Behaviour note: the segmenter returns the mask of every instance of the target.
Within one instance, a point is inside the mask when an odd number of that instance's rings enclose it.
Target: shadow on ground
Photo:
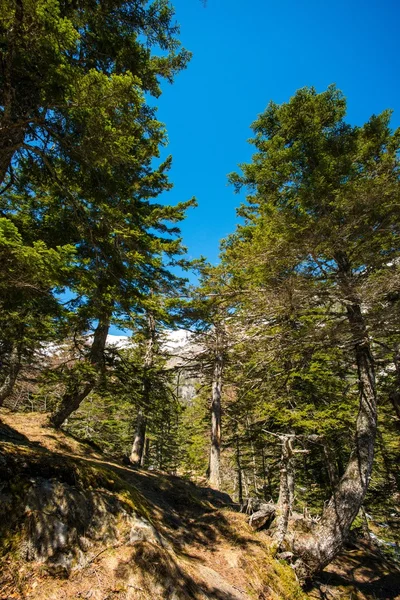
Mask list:
[[[56,482],[62,489],[64,505],[72,507],[71,515],[85,514],[82,527],[71,522],[69,516],[64,518],[67,528],[76,530],[78,540],[90,521],[94,498],[107,508],[101,514],[110,510],[106,494],[130,505],[140,517],[145,517],[160,535],[161,544],[138,542],[126,549],[130,554],[118,560],[114,570],[116,580],[126,580],[127,587],[133,570],[140,570],[149,585],[147,597],[154,595],[154,585],[160,589],[159,598],[182,598],[226,600],[240,600],[248,598],[210,567],[204,576],[198,576],[195,565],[210,565],[210,554],[221,552],[221,546],[237,548],[245,552],[261,545],[244,524],[241,530],[231,524],[227,514],[235,508],[229,496],[178,477],[135,470],[104,458],[93,458],[93,449],[82,443],[71,448],[71,440],[62,432],[54,432],[45,427],[41,428],[41,436],[36,430],[33,441],[18,424],[18,429],[11,426],[11,418],[0,422],[0,483],[7,484],[17,481],[24,481],[22,507],[26,505],[33,488],[39,489],[39,495],[47,506],[52,502],[44,495],[52,493]],[[37,506],[30,501],[30,511],[35,513],[35,521],[40,530],[53,531],[54,527],[43,524],[42,503]],[[23,527],[22,520],[29,519],[22,508],[14,519],[13,527]],[[45,540],[47,549],[50,540]],[[52,509],[51,520],[55,517]],[[69,533],[62,531],[63,537]]]
[[[99,537],[99,547],[88,552],[90,569],[85,567],[80,573],[59,586],[64,586],[66,599],[74,598],[83,585],[92,586],[103,576],[104,590],[109,586],[111,598],[143,600],[156,599],[173,600],[248,600],[245,590],[253,578],[260,578],[260,589],[267,589],[258,596],[262,600],[271,598],[283,600],[304,597],[296,583],[290,582],[290,592],[268,595],[272,585],[278,588],[279,582],[292,577],[291,570],[268,558],[264,533],[255,534],[246,526],[244,515],[239,515],[229,496],[181,478],[158,473],[135,470],[104,457],[96,449],[63,433],[44,426],[45,415],[15,415],[1,411],[0,430],[0,491],[12,482],[19,481],[25,483],[21,489],[27,496],[38,483],[49,493],[58,486],[70,486],[71,496],[67,503],[72,506],[75,514],[98,513],[98,521],[104,520],[104,515],[117,512],[121,506],[148,520],[158,533],[160,543],[142,539],[130,546],[127,538],[113,555],[108,552],[113,545]],[[318,577],[318,585],[308,592],[310,598],[366,600],[372,599],[391,600],[400,599],[400,572],[369,546],[361,546],[346,551]],[[228,553],[239,558],[236,566],[230,566],[227,557]],[[123,591],[117,591],[110,581],[121,581]],[[34,600],[47,596],[27,595]],[[89,514],[81,523],[92,522]],[[268,586],[263,588],[266,573]],[[22,510],[20,518],[28,519]],[[47,585],[55,585],[49,577]],[[93,571],[93,582],[88,576]],[[21,505],[27,505],[25,496]],[[74,578],[82,582],[74,584]]]

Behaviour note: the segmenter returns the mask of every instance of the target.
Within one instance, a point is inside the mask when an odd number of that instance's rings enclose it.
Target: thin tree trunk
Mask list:
[[[358,373],[359,399],[359,412],[357,418],[354,446],[345,471],[324,511],[320,522],[311,535],[296,535],[292,542],[294,554],[300,559],[295,566],[298,573],[304,575],[304,571],[309,576],[324,568],[340,551],[349,533],[350,527],[361,507],[368,488],[373,462],[377,422],[376,389],[374,365],[365,320],[358,300],[353,292],[351,284],[351,270],[347,258],[343,253],[336,258],[339,269],[339,283],[346,302],[347,317],[350,328]]]
[[[13,156],[23,143],[25,134],[25,130],[11,127],[0,127],[0,184],[4,183],[7,173],[12,161]]]
[[[242,472],[241,461],[240,450],[239,437],[237,433],[236,438],[236,464],[237,468],[238,486],[238,501],[241,506],[243,505],[243,489]]]
[[[246,423],[247,433],[250,441],[250,445],[252,460],[253,470],[254,492],[255,496],[257,496],[258,491],[257,468],[255,452],[253,438],[251,434],[249,421],[248,414],[246,417]]]
[[[147,421],[145,411],[148,407],[150,403],[151,386],[151,382],[147,371],[153,366],[155,349],[156,325],[153,314],[150,311],[147,316],[147,335],[146,352],[143,364],[144,374],[141,403],[144,408],[140,408],[138,412],[135,431],[134,439],[129,460],[136,467],[141,466],[145,444]]]
[[[69,416],[78,409],[81,403],[89,394],[93,389],[98,381],[99,377],[103,374],[105,366],[104,363],[104,352],[110,324],[110,314],[100,319],[94,333],[93,340],[89,354],[88,360],[89,364],[96,368],[97,373],[84,382],[78,379],[72,381],[68,386],[57,412],[52,415],[49,422],[56,428],[60,428]]]
[[[147,465],[149,459],[150,449],[150,441],[148,437],[146,437],[145,440],[144,450],[143,451],[141,461],[141,468],[145,468]]]
[[[293,436],[287,435],[279,436],[281,441],[282,446],[280,468],[280,485],[279,496],[276,509],[276,530],[274,535],[278,548],[280,548],[285,538],[288,526],[289,518],[291,513],[294,496],[293,454],[292,443]]]
[[[261,450],[262,463],[263,483],[263,491],[264,499],[267,500],[267,487],[266,468],[265,455],[264,448],[262,445]]]
[[[336,487],[339,481],[337,466],[336,465],[335,454],[330,444],[326,439],[322,439],[323,450],[325,458],[325,462],[330,484],[332,492]]]
[[[2,406],[5,400],[12,392],[20,370],[21,368],[21,359],[18,351],[16,347],[13,347],[10,354],[8,372],[6,376],[4,381],[0,387],[0,406]]]
[[[137,416],[136,426],[133,444],[132,445],[131,453],[129,459],[132,465],[137,467],[142,466],[143,456],[145,445],[146,432],[147,424],[147,420],[142,409],[140,409]]]
[[[214,366],[212,385],[211,425],[211,439],[209,463],[209,484],[216,489],[220,489],[220,461],[221,439],[221,402],[222,384],[223,362],[221,353],[217,350]]]
[[[390,400],[397,418],[397,426],[400,427],[400,351],[397,347],[394,357],[394,363],[396,376],[395,381],[396,388],[390,392],[389,397]]]

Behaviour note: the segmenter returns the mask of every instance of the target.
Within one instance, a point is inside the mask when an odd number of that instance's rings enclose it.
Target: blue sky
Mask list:
[[[166,124],[170,143],[166,152],[173,155],[173,166],[169,176],[175,188],[163,198],[170,204],[196,196],[199,206],[190,212],[182,227],[184,241],[192,258],[202,255],[216,265],[218,258],[220,240],[233,231],[237,222],[235,210],[241,200],[227,184],[227,174],[237,169],[237,164],[251,160],[252,149],[247,141],[251,135],[250,126],[269,101],[286,102],[298,88],[312,85],[321,92],[334,82],[348,98],[348,121],[354,124],[362,124],[373,114],[388,108],[394,109],[393,126],[400,126],[400,56],[398,47],[400,6],[395,0],[337,0],[330,2],[311,0],[208,0],[205,8],[201,0],[172,0],[181,29],[180,39],[185,47],[193,52],[193,58],[187,69],[178,75],[173,85],[163,84],[163,95],[155,102],[158,106],[158,118]],[[123,333],[113,326],[110,333]]]
[[[173,155],[173,166],[170,175],[175,188],[165,197],[170,204],[196,196],[200,207],[191,211],[181,229],[191,257],[204,255],[213,263],[217,263],[220,240],[235,229],[235,209],[241,200],[227,184],[226,175],[251,158],[251,146],[246,142],[251,135],[250,125],[271,99],[279,103],[287,101],[299,87],[314,85],[320,92],[334,82],[348,98],[348,121],[360,125],[374,113],[390,108],[394,109],[393,126],[400,126],[400,55],[398,47],[400,6],[397,0],[337,0],[330,2],[311,0],[208,0],[205,8],[200,0],[172,0],[181,29],[181,39],[185,47],[193,52],[193,58],[187,69],[178,75],[173,85],[163,84],[163,96],[158,101],[158,118],[166,124],[170,143],[167,151]]]

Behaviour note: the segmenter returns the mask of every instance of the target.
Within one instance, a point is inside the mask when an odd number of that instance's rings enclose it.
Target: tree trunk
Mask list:
[[[211,439],[209,463],[209,482],[212,487],[216,489],[220,489],[220,459],[221,437],[221,401],[222,383],[223,361],[221,353],[217,350],[214,366],[212,385],[211,425]]]
[[[21,368],[21,359],[18,351],[16,347],[13,347],[10,355],[8,372],[6,376],[4,381],[0,387],[0,406],[2,406],[5,400],[12,392],[19,372]]]
[[[17,93],[13,80],[14,64],[16,49],[24,22],[24,9],[22,0],[16,0],[15,5],[14,21],[11,25],[8,38],[7,49],[2,58],[2,99],[3,109],[0,121],[0,185],[4,182],[14,154],[22,144],[24,140],[26,131],[26,125],[21,125],[21,118],[23,115],[21,104],[18,100]]]
[[[341,254],[336,258],[339,269],[339,283],[346,305],[347,317],[351,333],[358,373],[359,399],[359,411],[356,424],[355,442],[345,471],[323,513],[321,521],[311,534],[297,534],[292,541],[293,551],[300,559],[295,566],[298,573],[310,576],[322,569],[339,553],[349,533],[350,527],[361,507],[368,488],[373,462],[377,422],[376,389],[374,365],[365,321],[359,302],[352,289],[350,265],[345,255]]]
[[[146,417],[141,409],[140,409],[137,416],[136,426],[134,439],[129,459],[132,465],[137,467],[141,466],[142,462],[145,445],[145,439],[146,433],[147,421]]]
[[[0,184],[4,183],[7,173],[12,161],[12,159],[15,153],[20,147],[24,141],[25,131],[24,129],[18,129],[14,126],[10,125],[9,127],[0,126]]]
[[[322,443],[325,460],[326,467],[329,479],[330,485],[332,492],[336,487],[339,480],[337,467],[336,465],[335,454],[330,444],[326,439],[322,439]]]
[[[294,494],[293,450],[292,447],[293,436],[285,435],[280,437],[282,445],[280,468],[280,485],[279,496],[276,508],[276,530],[274,536],[279,550],[285,538],[288,526],[289,519],[292,509]]]
[[[153,367],[156,337],[156,323],[153,315],[150,311],[147,316],[147,336],[146,351],[143,364],[144,372],[142,394],[142,408],[139,409],[137,417],[135,433],[130,456],[130,463],[136,467],[140,467],[142,464],[143,454],[145,446],[145,442],[147,423],[147,419],[145,412],[150,403],[151,385],[151,381],[147,371]]]
[[[400,391],[395,390],[391,392],[389,396],[395,413],[397,418],[397,423],[400,428]]]
[[[84,382],[78,379],[71,381],[67,388],[57,412],[50,417],[50,424],[56,428],[60,428],[66,420],[74,411],[78,409],[81,403],[89,394],[93,389],[98,381],[100,376],[104,373],[104,352],[110,324],[110,314],[100,320],[94,333],[93,340],[89,354],[88,360],[89,364],[95,367],[97,373]]]
[[[150,450],[150,441],[148,437],[145,437],[145,442],[144,449],[142,455],[141,462],[140,464],[141,468],[145,468],[147,466],[149,458]]]
[[[243,502],[243,490],[242,473],[241,460],[240,451],[239,436],[240,435],[236,434],[236,463],[237,469],[238,491],[238,501],[241,506],[242,506]]]
[[[390,392],[389,397],[390,400],[397,418],[397,425],[400,429],[400,351],[397,347],[394,357],[394,363],[396,376],[395,381],[395,389]]]

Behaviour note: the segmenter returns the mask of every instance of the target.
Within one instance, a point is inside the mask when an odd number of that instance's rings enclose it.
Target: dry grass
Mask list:
[[[345,555],[324,574],[321,585],[306,595],[299,587],[289,566],[274,559],[270,553],[268,537],[264,532],[254,533],[248,525],[246,517],[227,505],[219,495],[207,488],[176,477],[133,470],[104,458],[99,452],[67,435],[48,428],[46,415],[13,413],[0,408],[0,438],[3,442],[2,453],[29,484],[29,477],[67,478],[82,489],[101,490],[116,497],[128,507],[149,520],[161,536],[162,544],[146,541],[129,544],[126,524],[120,518],[117,543],[97,541],[83,554],[68,579],[57,578],[49,572],[45,564],[25,561],[18,551],[18,531],[13,532],[16,542],[3,557],[0,574],[0,600],[77,600],[81,599],[102,600],[300,600],[304,598],[351,598],[361,600],[376,598],[400,598],[395,595],[372,595],[391,577],[395,576],[393,569],[387,573],[375,565],[370,572],[362,571],[363,556]],[[376,584],[371,595],[366,587],[368,578]],[[353,559],[358,561],[358,567],[354,568]]]

